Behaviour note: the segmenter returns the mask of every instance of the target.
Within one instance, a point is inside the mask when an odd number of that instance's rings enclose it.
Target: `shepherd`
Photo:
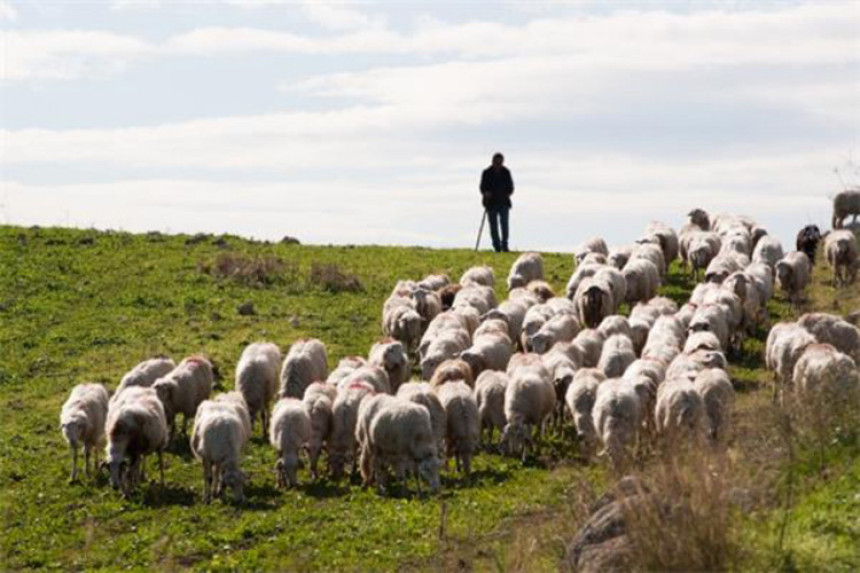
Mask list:
[[[508,244],[509,228],[509,211],[512,205],[510,198],[514,191],[514,187],[510,171],[504,165],[504,155],[498,152],[492,156],[492,164],[483,171],[480,186],[480,191],[482,195],[482,203],[488,216],[493,247],[496,252],[509,252]]]

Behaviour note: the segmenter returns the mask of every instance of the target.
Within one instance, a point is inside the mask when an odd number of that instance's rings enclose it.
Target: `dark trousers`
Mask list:
[[[487,210],[493,247],[496,252],[508,252],[509,223],[509,207],[505,206],[494,206],[487,208]],[[501,238],[499,232],[499,227],[501,227]]]

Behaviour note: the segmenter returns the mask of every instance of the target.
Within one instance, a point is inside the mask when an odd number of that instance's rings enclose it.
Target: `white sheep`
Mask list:
[[[164,376],[176,367],[175,361],[168,357],[156,357],[142,361],[123,376],[112,398],[117,397],[125,388],[136,386],[150,387],[159,378]]]
[[[494,290],[489,286],[483,286],[479,284],[469,284],[460,289],[455,296],[452,309],[457,309],[458,307],[469,306],[475,309],[478,317],[486,313],[497,306]]]
[[[459,357],[469,365],[472,371],[472,377],[476,378],[483,370],[505,370],[513,352],[513,344],[506,334],[492,333],[476,337],[471,347],[462,352]]]
[[[464,287],[472,285],[478,285],[493,288],[495,280],[494,271],[491,267],[484,265],[482,266],[477,266],[467,269],[460,278],[459,284]]]
[[[283,397],[274,406],[270,427],[269,437],[271,445],[275,448],[278,458],[275,466],[277,487],[294,487],[298,485],[297,473],[300,461],[300,452],[307,447],[311,437],[312,430],[310,417],[305,406],[301,400],[293,397]]]
[[[591,279],[593,280],[608,285],[612,296],[613,312],[617,312],[619,307],[626,297],[627,281],[625,275],[620,271],[611,266],[606,265],[598,270]],[[575,313],[575,305],[570,311]]]
[[[658,359],[640,358],[635,361],[626,369],[622,378],[629,379],[639,376],[645,376],[652,380],[657,386],[665,380],[666,376],[667,365],[663,361]]]
[[[509,290],[514,288],[527,286],[531,281],[544,279],[543,259],[540,253],[532,252],[527,252],[520,255],[513,264],[509,273],[507,283]]]
[[[573,339],[573,344],[579,351],[582,358],[582,367],[596,367],[600,359],[605,338],[596,328],[588,328],[583,330]]]
[[[654,244],[660,247],[667,265],[678,258],[679,251],[679,240],[678,236],[673,229],[663,222],[655,221],[651,221],[646,227],[642,241]]]
[[[734,399],[734,388],[728,375],[721,367],[702,370],[696,377],[694,383],[695,389],[701,397],[704,405],[707,435],[713,444],[721,444],[725,442],[730,434]]]
[[[794,386],[800,403],[811,400],[810,407],[819,410],[819,414],[825,414],[820,411],[832,408],[840,404],[855,404],[860,392],[860,373],[854,360],[831,345],[818,343],[807,347],[796,363],[793,372]]]
[[[299,340],[292,345],[283,363],[280,375],[280,387],[279,394],[280,398],[291,397],[301,399],[307,386],[314,382],[326,380],[328,374],[326,348],[321,341],[312,338]]]
[[[333,422],[333,404],[337,395],[337,390],[331,385],[321,382],[314,382],[306,388],[302,401],[307,411],[311,425],[311,434],[308,443],[308,453],[312,478],[316,480],[319,475],[318,470],[318,461],[324,444],[328,444],[332,432]]]
[[[63,405],[60,416],[60,429],[64,438],[70,447],[72,455],[72,467],[69,481],[75,481],[77,477],[77,462],[79,445],[83,446],[85,461],[85,473],[89,478],[90,472],[90,452],[94,451],[94,469],[98,464],[98,449],[103,444],[105,435],[105,425],[109,399],[107,391],[102,384],[79,384],[73,388],[68,399]]]
[[[607,245],[603,238],[599,237],[593,237],[578,245],[574,250],[574,256],[576,264],[581,264],[588,254],[593,253],[599,253],[608,256],[609,252]]]
[[[268,417],[271,403],[278,389],[279,379],[279,370],[282,358],[280,351],[276,344],[265,342],[257,342],[249,345],[245,348],[236,367],[235,382],[235,387],[243,396],[248,407],[252,425],[255,423],[257,415],[260,414],[262,435],[266,436],[268,425]]]
[[[392,390],[390,384],[386,371],[379,367],[371,365],[367,365],[356,369],[341,381],[338,386],[338,390],[342,389],[358,382],[363,382],[369,385],[378,393],[392,394]]]
[[[403,304],[384,309],[383,318],[382,331],[385,336],[393,338],[402,342],[410,349],[415,347],[421,338],[422,325],[424,324],[424,319],[417,311],[412,303],[411,299],[409,299],[409,304]]]
[[[183,414],[182,434],[187,437],[187,426],[189,419],[193,419],[199,404],[210,396],[214,380],[212,365],[207,359],[201,356],[193,356],[183,359],[177,367],[169,373],[155,382],[152,387],[156,392],[163,405],[170,429],[171,436],[174,435],[175,418],[179,413]]]
[[[805,329],[796,323],[783,322],[773,326],[768,334],[765,351],[765,360],[767,369],[774,372],[774,383],[773,394],[774,400],[782,395],[783,388],[790,388],[793,380],[792,376],[795,365],[807,346],[817,343],[816,338]]]
[[[852,215],[854,223],[860,215],[860,188],[853,189],[846,189],[839,192],[833,197],[833,206],[832,229],[841,229],[845,218]]]
[[[629,321],[627,317],[620,315],[612,315],[605,318],[596,329],[606,338],[616,334],[622,334],[632,339],[633,332]]]
[[[146,456],[154,453],[158,455],[160,474],[160,484],[164,486],[163,461],[163,450],[167,447],[169,436],[164,407],[155,390],[148,387],[132,387],[125,390],[118,399],[109,404],[105,431],[107,436],[106,453],[106,464],[109,470],[111,486],[115,489],[122,488],[125,496],[129,495],[135,484],[143,479],[143,462]]]
[[[505,372],[491,371],[481,372],[475,383],[474,394],[478,410],[482,442],[486,431],[487,437],[485,441],[489,444],[492,440],[494,431],[498,429],[501,433],[506,423],[504,405],[505,393],[509,378]]]
[[[420,288],[431,291],[437,291],[451,284],[450,278],[445,274],[432,274],[425,277],[417,283],[417,287]]]
[[[607,378],[618,378],[622,376],[627,367],[636,360],[636,356],[633,344],[629,337],[622,334],[615,334],[607,338],[603,346],[599,362],[597,368],[604,372]]]
[[[374,418],[385,406],[397,402],[396,398],[387,394],[375,394],[364,399],[359,406],[355,428],[355,439],[359,452],[359,465],[364,487],[371,485],[374,480],[374,469],[373,448],[371,442],[371,426]]]
[[[498,335],[507,337],[510,340],[508,325],[504,319],[500,318],[483,318],[481,323],[474,333],[473,340],[475,340],[486,335]]]
[[[730,327],[730,315],[725,308],[718,304],[706,304],[697,308],[688,327],[688,333],[703,331],[711,332],[719,339],[722,350],[729,350],[729,345],[731,332]]]
[[[520,301],[510,300],[503,301],[497,308],[491,310],[481,318],[485,321],[495,319],[503,320],[507,325],[507,332],[510,339],[519,344],[523,325],[527,310],[527,306]]]
[[[752,262],[765,264],[772,268],[774,268],[778,261],[782,259],[785,254],[781,242],[776,238],[770,235],[766,235],[759,240],[754,249],[752,256]]]
[[[480,438],[480,423],[477,403],[470,387],[464,381],[453,381],[436,388],[438,398],[445,410],[447,425],[446,429],[447,455],[455,458],[457,471],[469,475],[471,471],[471,459],[477,448]]]
[[[808,313],[801,316],[797,324],[806,330],[816,338],[818,342],[831,344],[838,350],[846,354],[860,365],[860,329],[849,322],[835,315],[824,313]]]
[[[732,273],[743,270],[750,262],[748,258],[740,254],[733,252],[725,253],[721,251],[708,265],[705,274],[705,281],[713,283],[720,284]]]
[[[419,287],[412,292],[412,298],[414,302],[415,311],[422,317],[422,326],[424,327],[442,311],[442,304],[441,297],[434,291]]]
[[[849,230],[837,230],[829,233],[825,238],[825,253],[827,261],[833,270],[833,286],[846,286],[854,282],[860,262],[858,262],[858,242],[854,233]]]
[[[532,280],[527,284],[526,289],[534,294],[539,302],[546,302],[550,299],[555,297],[556,295],[550,284],[543,280]]]
[[[431,425],[436,441],[437,450],[441,456],[444,451],[447,427],[447,421],[446,412],[444,407],[430,384],[425,382],[407,382],[399,387],[397,394],[397,398],[407,400],[423,406],[430,412]]]
[[[539,354],[544,354],[558,342],[568,342],[572,341],[581,329],[576,317],[567,313],[558,313],[553,316],[543,324],[537,332],[529,337],[529,346],[532,351]]]
[[[338,387],[341,381],[345,379],[353,372],[359,368],[367,365],[367,361],[365,358],[358,356],[347,356],[340,360],[335,370],[331,371],[326,379],[326,383]]]
[[[420,365],[423,380],[430,380],[438,367],[447,360],[457,357],[470,346],[470,339],[466,331],[449,329],[441,332],[434,338],[423,355]]]
[[[578,319],[582,325],[595,329],[605,317],[614,313],[616,308],[612,294],[611,286],[602,281],[597,281],[593,276],[584,280],[578,287],[573,299],[576,306]]]
[[[474,385],[474,380],[471,367],[462,359],[457,358],[444,361],[436,370],[430,380],[430,385],[435,389],[446,383],[454,381],[463,381],[472,388]]]
[[[418,477],[428,483],[431,491],[436,492],[440,487],[439,473],[440,465],[429,413],[425,407],[408,401],[396,400],[384,408],[374,417],[370,430],[370,441],[374,463],[373,473],[377,476],[380,488],[384,489],[387,484],[387,467],[393,468],[397,478],[405,483],[406,472],[411,471]],[[420,492],[420,480],[418,486]]]
[[[776,264],[775,271],[776,281],[780,289],[786,292],[790,302],[794,304],[798,303],[803,291],[809,283],[811,279],[811,266],[809,258],[801,251],[793,251],[788,253]]]
[[[530,341],[531,337],[538,332],[543,325],[556,314],[553,308],[549,305],[545,303],[539,303],[529,308],[525,315],[521,330],[521,347],[525,350],[531,350]]]
[[[667,271],[667,263],[663,255],[661,248],[657,245],[646,243],[638,243],[633,250],[628,265],[634,260],[643,259],[651,261],[658,268],[658,273],[661,278],[665,276]]]
[[[600,455],[607,454],[616,470],[623,468],[629,460],[630,452],[638,438],[642,415],[640,402],[632,384],[626,380],[617,378],[602,381],[597,388],[592,414],[597,436],[604,448]]]
[[[365,382],[357,381],[339,389],[332,407],[332,429],[328,443],[328,459],[330,476],[334,479],[339,479],[343,477],[345,468],[348,462],[352,464],[352,473],[355,473],[358,461],[357,446],[355,436],[359,408],[364,399],[375,394],[373,386]]]
[[[633,303],[642,301],[646,301],[655,296],[660,285],[660,277],[658,267],[650,260],[642,258],[631,258],[621,271],[626,285],[624,300],[629,303]]]
[[[595,263],[584,263],[578,265],[568,281],[566,288],[566,295],[568,299],[573,299],[581,283],[586,279],[592,277],[606,265]]]
[[[542,432],[544,424],[555,408],[556,396],[548,371],[544,368],[539,359],[535,360],[527,355],[516,355],[517,360],[512,359],[515,368],[509,367],[509,380],[505,395],[505,417],[507,422],[502,432],[502,444],[507,454],[520,454],[524,462],[530,447],[534,447],[535,439],[533,434],[537,431]]]
[[[605,378],[603,371],[592,368],[578,370],[574,375],[564,394],[564,403],[573,421],[579,439],[583,444],[584,451],[590,455],[594,450],[597,440],[597,436],[593,416],[593,409],[598,386]]]
[[[694,444],[705,438],[706,427],[704,403],[693,382],[687,378],[681,378],[671,379],[667,378],[658,388],[655,412],[656,431],[667,444],[676,445],[682,441],[690,441]]]
[[[227,404],[235,410],[241,421],[244,430],[246,434],[250,439],[252,432],[251,420],[247,403],[241,393],[235,390],[218,394],[213,401],[218,403]]]
[[[244,498],[243,490],[245,475],[240,469],[242,452],[250,437],[248,430],[248,413],[241,395],[242,405],[232,401],[219,401],[207,400],[201,403],[197,411],[190,440],[191,450],[195,457],[202,462],[204,473],[204,500],[207,504],[214,495],[220,495],[229,488],[233,493],[233,498],[236,503],[242,502]]]
[[[386,372],[391,391],[396,392],[398,387],[409,379],[411,372],[411,367],[405,346],[399,341],[388,338],[376,343],[370,349],[368,360],[368,364],[382,369]]]

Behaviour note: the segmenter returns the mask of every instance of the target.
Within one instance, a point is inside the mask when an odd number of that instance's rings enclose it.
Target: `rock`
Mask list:
[[[255,310],[253,302],[249,301],[242,304],[237,308],[237,312],[242,316],[251,316],[256,314],[256,310]]]
[[[280,243],[283,244],[290,244],[301,245],[300,241],[296,238],[288,235],[286,235],[281,239]]]

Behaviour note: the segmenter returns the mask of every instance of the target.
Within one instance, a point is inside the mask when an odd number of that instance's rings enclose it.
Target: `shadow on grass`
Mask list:
[[[158,482],[150,482],[146,488],[139,491],[140,499],[141,504],[151,508],[157,508],[169,506],[184,506],[189,507],[195,505],[198,501],[198,496],[196,492],[188,488],[175,485],[166,482],[163,487]],[[199,502],[202,503],[202,498]]]

